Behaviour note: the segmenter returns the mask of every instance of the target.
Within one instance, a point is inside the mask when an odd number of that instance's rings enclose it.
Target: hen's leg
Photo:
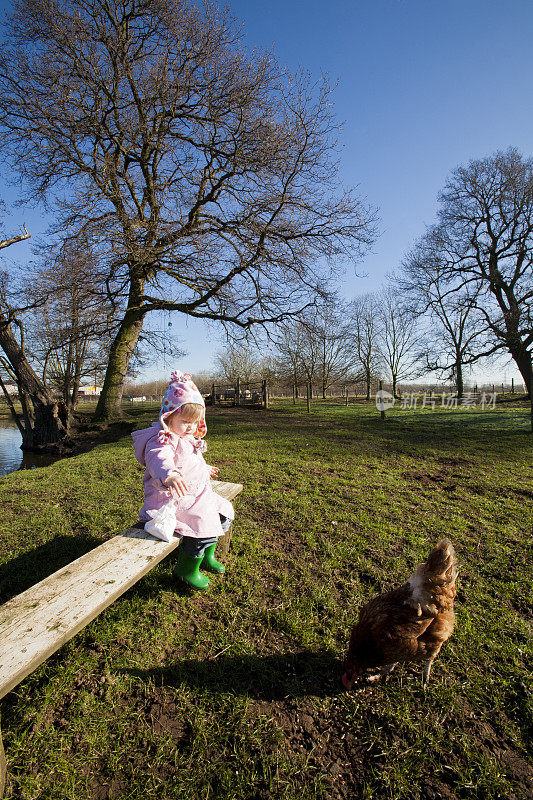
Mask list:
[[[426,689],[433,662],[433,658],[424,665],[423,676],[423,688]]]

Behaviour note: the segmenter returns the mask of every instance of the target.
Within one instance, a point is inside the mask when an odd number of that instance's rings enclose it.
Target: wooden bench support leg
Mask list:
[[[0,731],[0,800],[3,798],[6,779],[6,762],[1,733],[1,728]]]
[[[221,538],[221,555],[227,555],[230,545],[232,529],[232,524]]]

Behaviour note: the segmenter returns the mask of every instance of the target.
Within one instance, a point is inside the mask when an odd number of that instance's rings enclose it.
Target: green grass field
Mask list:
[[[526,750],[531,738],[531,662],[533,503],[533,446],[528,409],[392,411],[383,424],[375,407],[314,404],[311,412],[279,401],[267,412],[227,409],[208,410],[208,462],[220,466],[220,479],[243,483],[225,577],[214,577],[208,593],[189,594],[173,583],[171,558],[162,563],[2,701],[2,728],[8,764],[7,798],[30,800],[175,800],[179,798],[237,800],[332,798],[386,799],[461,798],[524,800],[533,796],[533,767]],[[0,556],[0,601],[7,599],[135,521],[142,500],[141,469],[134,459],[129,435],[78,456],[0,479],[3,519]],[[340,684],[341,663],[358,606],[381,590],[402,583],[444,534],[455,543],[459,565],[456,631],[435,663],[427,692],[421,689],[421,669],[399,667],[386,685],[360,685],[347,694]],[[130,410],[137,428],[150,422],[156,413],[143,408]]]

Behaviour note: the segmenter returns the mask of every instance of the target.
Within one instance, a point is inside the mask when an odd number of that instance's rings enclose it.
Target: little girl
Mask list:
[[[209,478],[217,474],[218,468],[207,465],[202,454],[207,448],[202,438],[206,435],[205,403],[190,375],[174,371],[164,396],[158,421],[149,428],[133,432],[135,456],[145,468],[143,482],[146,501],[140,513],[140,520],[146,520],[145,529],[158,538],[170,541],[175,531],[182,539],[174,572],[187,584],[199,590],[209,587],[209,579],[199,571],[200,565],[209,571],[220,574],[226,570],[214,557],[217,540],[229,527],[234,517],[233,505],[213,491]]]

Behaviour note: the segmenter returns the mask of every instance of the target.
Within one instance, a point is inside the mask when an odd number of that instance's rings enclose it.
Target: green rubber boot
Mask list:
[[[183,545],[178,548],[176,565],[174,568],[173,573],[188,585],[196,589],[201,590],[207,589],[210,583],[209,579],[199,571],[201,565],[204,559],[204,556],[195,557],[191,556],[185,552]]]
[[[223,574],[225,571],[225,567],[214,558],[214,553],[217,545],[217,541],[215,543],[209,546],[204,552],[203,561],[202,565],[205,570],[218,574]]]

